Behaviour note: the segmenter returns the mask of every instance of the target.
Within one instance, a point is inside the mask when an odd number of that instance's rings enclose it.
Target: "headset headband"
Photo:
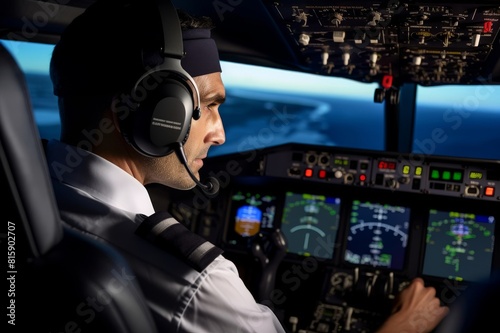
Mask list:
[[[182,33],[176,9],[170,1],[165,1],[157,0],[157,2],[161,18],[163,33],[163,46],[162,51],[165,57],[174,57],[180,59],[184,56],[183,46]]]

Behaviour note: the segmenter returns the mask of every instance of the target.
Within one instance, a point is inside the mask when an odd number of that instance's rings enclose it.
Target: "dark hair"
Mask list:
[[[212,19],[209,17],[204,16],[196,17],[192,16],[186,12],[178,9],[177,13],[179,17],[180,25],[182,30],[199,29],[213,29],[214,27]]]
[[[114,96],[121,93],[128,94],[138,79],[146,70],[159,64],[163,61],[160,51],[163,41],[163,34],[159,12],[155,1],[149,0],[98,0],[70,24],[63,33],[53,52],[50,67],[50,74],[54,88],[54,94],[58,96],[62,130],[61,139],[68,143],[75,144],[84,137],[82,133],[97,130],[104,112],[110,105]],[[207,17],[194,17],[183,11],[177,10],[182,30],[201,28],[213,29],[212,20]]]

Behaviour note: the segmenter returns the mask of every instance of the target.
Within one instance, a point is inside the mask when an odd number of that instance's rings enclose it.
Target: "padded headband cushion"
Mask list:
[[[185,54],[181,61],[182,67],[193,77],[221,71],[218,50],[214,41],[211,37],[211,31],[208,29],[191,29],[189,30],[183,31],[182,35]]]

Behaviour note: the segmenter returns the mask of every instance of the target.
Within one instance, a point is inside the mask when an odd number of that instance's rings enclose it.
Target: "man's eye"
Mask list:
[[[205,107],[210,110],[217,107],[217,104],[213,103],[211,104],[209,104]]]

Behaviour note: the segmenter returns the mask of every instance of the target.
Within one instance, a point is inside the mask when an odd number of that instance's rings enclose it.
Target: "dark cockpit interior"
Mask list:
[[[222,61],[313,75],[351,80],[370,87],[370,103],[381,104],[383,134],[381,149],[294,140],[284,143],[263,145],[287,126],[290,115],[280,103],[280,113],[271,105],[272,116],[255,130],[256,134],[232,151],[208,156],[200,173],[202,179],[215,178],[220,185],[219,193],[210,195],[197,188],[190,191],[179,191],[152,185],[148,187],[156,209],[169,211],[184,225],[224,250],[224,255],[235,263],[243,280],[258,301],[271,307],[289,332],[371,332],[387,317],[396,296],[413,278],[419,276],[436,289],[442,303],[453,307],[477,285],[490,280],[500,268],[499,220],[500,216],[500,138],[474,141],[465,153],[443,154],[438,148],[452,141],[451,134],[466,122],[475,103],[497,95],[500,78],[500,4],[494,0],[471,1],[333,0],[217,0],[213,1],[175,0],[174,5],[193,14],[210,16],[217,23],[213,33]],[[56,43],[65,26],[91,4],[91,0],[57,1],[23,1],[0,3],[0,39],[49,44]],[[415,103],[419,88],[475,87],[462,101],[461,108],[436,111],[449,127],[424,121],[427,131],[417,139],[414,123],[420,120]],[[489,117],[476,124],[477,130],[469,136],[489,135],[499,124],[500,104],[495,104]],[[313,131],[333,131],[320,125],[336,118],[334,113],[327,113],[330,119],[311,122]],[[290,82],[296,91],[309,89],[307,81]],[[468,152],[486,148],[490,155],[480,158]],[[228,118],[238,124],[238,106]],[[287,132],[290,137],[302,128],[297,126]],[[441,333],[453,332],[443,326],[436,329]],[[443,101],[457,94],[437,96]],[[342,90],[340,83],[338,94],[354,93]],[[461,137],[469,141],[468,134],[462,132]]]

